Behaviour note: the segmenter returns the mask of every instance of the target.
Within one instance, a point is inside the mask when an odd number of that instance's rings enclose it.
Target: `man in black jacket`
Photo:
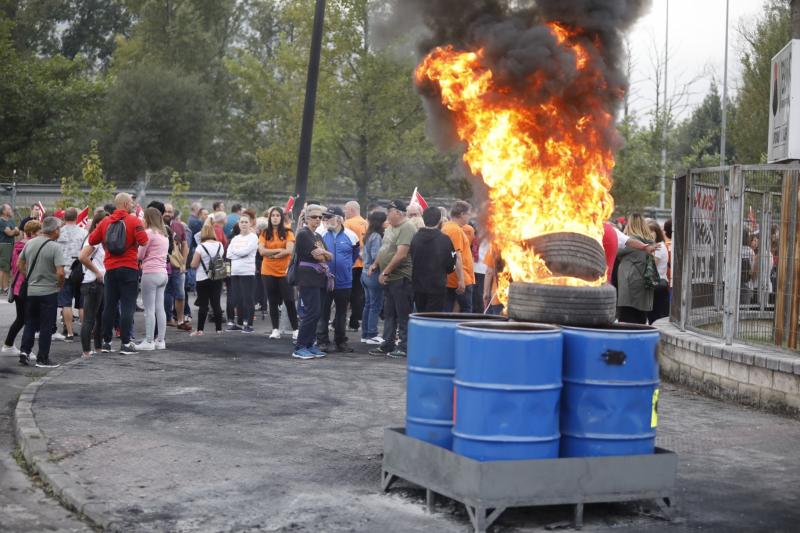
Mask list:
[[[416,233],[412,240],[410,247],[410,253],[412,257],[412,283],[414,294],[414,301],[417,312],[441,312],[444,308],[447,278],[447,274],[454,271],[456,255],[452,242],[446,235],[441,232],[442,218],[441,211],[436,207],[429,207],[424,211],[422,216],[425,226]]]

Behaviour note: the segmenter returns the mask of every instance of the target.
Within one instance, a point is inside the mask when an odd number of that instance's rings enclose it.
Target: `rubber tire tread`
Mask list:
[[[508,314],[511,319],[522,321],[550,323],[563,325],[584,326],[605,326],[613,323],[616,317],[616,289],[607,283],[599,287],[579,287],[557,286],[527,283],[512,283],[509,292],[509,305]]]
[[[604,250],[598,242],[590,237],[572,232],[558,232],[535,237],[527,241],[535,253],[542,257],[550,271],[556,275],[577,277],[588,281],[592,281],[604,276],[607,268]]]

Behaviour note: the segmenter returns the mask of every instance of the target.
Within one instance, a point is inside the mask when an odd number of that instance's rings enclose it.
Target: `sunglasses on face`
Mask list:
[[[324,218],[320,215],[316,215],[307,217],[309,219],[313,219],[318,220],[322,218]]]

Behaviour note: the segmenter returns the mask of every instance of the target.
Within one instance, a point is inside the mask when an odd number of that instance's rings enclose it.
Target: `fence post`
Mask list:
[[[690,301],[691,295],[690,287],[692,282],[691,267],[691,259],[693,232],[692,227],[694,184],[695,180],[693,172],[691,170],[686,174],[685,185],[685,194],[682,200],[685,206],[684,211],[684,222],[682,230],[680,247],[681,253],[681,272],[680,289],[681,291],[680,330],[685,331],[688,315],[691,309]]]
[[[744,185],[741,165],[734,165],[730,170],[730,175],[727,199],[728,203],[725,215],[727,231],[727,237],[724,244],[725,250],[723,324],[723,336],[726,344],[732,344],[738,324],[741,269],[741,257],[743,217],[743,201]]]

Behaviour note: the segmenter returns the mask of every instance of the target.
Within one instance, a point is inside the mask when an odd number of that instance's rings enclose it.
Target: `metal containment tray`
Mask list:
[[[433,494],[440,494],[464,504],[476,532],[483,533],[507,508],[515,507],[571,504],[575,506],[574,527],[581,528],[583,524],[583,506],[587,503],[656,500],[669,519],[673,500],[678,461],[676,453],[657,447],[654,454],[640,455],[481,462],[458,455],[444,448],[406,436],[404,428],[387,428],[384,432],[384,451],[381,480],[381,488],[386,492],[396,479],[400,478],[425,488],[428,510],[433,510]]]

